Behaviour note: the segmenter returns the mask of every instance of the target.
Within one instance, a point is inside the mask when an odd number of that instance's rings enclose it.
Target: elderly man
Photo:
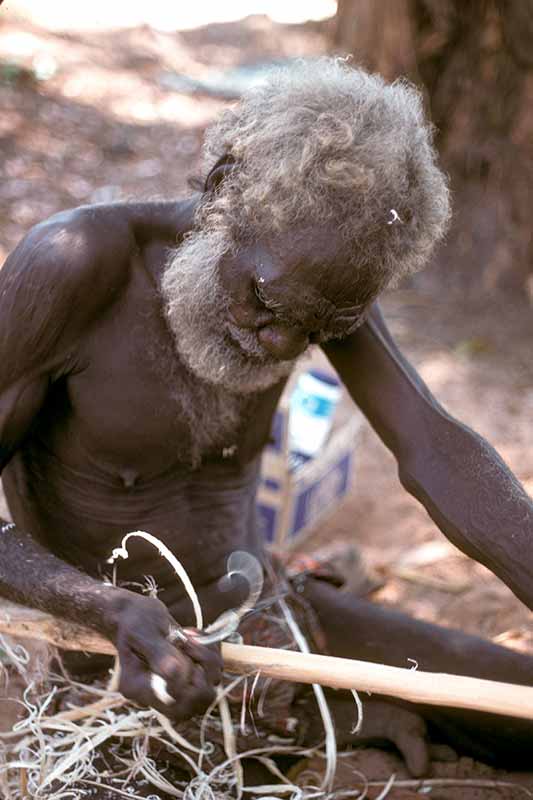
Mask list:
[[[197,590],[208,622],[241,601],[246,591],[242,581],[223,593],[219,585],[230,552],[248,550],[273,574],[255,525],[255,496],[261,451],[268,439],[274,408],[295,361],[313,343],[323,348],[353,398],[398,460],[401,483],[421,501],[444,534],[463,551],[491,568],[531,609],[533,605],[533,504],[496,452],[475,433],[446,414],[396,347],[375,303],[382,289],[423,266],[445,229],[449,214],[447,183],[438,168],[418,94],[409,85],[393,84],[328,58],[279,71],[223,116],[206,134],[207,177],[202,191],[183,201],[97,205],[60,213],[32,229],[9,257],[0,273],[0,464],[13,523],[0,526],[0,592],[6,597],[92,627],[114,642],[120,655],[122,693],[133,701],[158,708],[176,722],[205,710],[222,671],[218,651],[193,642],[171,645],[167,636],[174,619],[187,626],[193,622],[188,599],[164,562],[141,545],[120,570],[118,587],[104,581],[107,557],[126,532],[140,528],[156,535],[182,560]],[[422,669],[452,671],[527,684],[533,679],[533,660],[466,635],[409,619],[340,591],[330,584],[310,577],[300,587],[299,599],[332,654],[404,665],[407,656],[417,659]],[[413,773],[422,774],[429,760],[420,712],[444,738],[471,753],[506,764],[528,764],[533,726],[513,720],[391,705],[378,698],[367,699],[366,726],[359,738],[350,735],[354,709],[341,692],[331,700],[341,741],[392,740],[404,754]],[[158,585],[159,600],[126,587],[148,573]],[[152,691],[151,674],[163,676],[174,702],[165,705]]]

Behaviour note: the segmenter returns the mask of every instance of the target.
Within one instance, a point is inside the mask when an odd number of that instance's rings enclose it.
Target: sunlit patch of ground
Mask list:
[[[273,21],[288,24],[298,24],[308,20],[319,20],[334,16],[336,9],[336,0],[247,0],[227,0],[220,2],[205,0],[196,3],[176,2],[169,0],[152,0],[148,3],[138,0],[127,3],[114,3],[107,0],[94,0],[90,3],[73,2],[69,0],[48,0],[44,3],[37,3],[33,0],[7,0],[3,13],[12,10],[23,14],[34,22],[51,30],[88,30],[135,27],[146,24],[162,31],[184,30],[215,23],[235,21],[250,15],[261,14],[267,15]]]
[[[164,76],[176,73],[202,79],[214,69],[218,71],[261,60],[320,55],[327,49],[327,37],[319,22],[306,25],[281,25],[264,16],[247,17],[243,22],[219,24],[181,32],[159,32],[148,26],[109,31],[57,33],[11,13],[13,6],[10,1],[0,7],[0,211],[0,252],[6,255],[29,227],[59,210],[89,202],[177,196],[187,190],[187,179],[200,173],[199,158],[203,129],[228,102],[217,98],[176,92],[163,82]]]

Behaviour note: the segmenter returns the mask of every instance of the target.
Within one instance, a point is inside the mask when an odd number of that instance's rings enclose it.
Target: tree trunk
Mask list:
[[[533,238],[532,234],[533,192],[533,0],[339,0],[334,43],[337,52],[354,54],[355,61],[392,79],[405,75],[424,89],[432,119],[437,127],[437,141],[444,169],[450,175],[453,194],[454,222],[446,244],[438,256],[450,283],[485,287],[526,285],[533,297]]]

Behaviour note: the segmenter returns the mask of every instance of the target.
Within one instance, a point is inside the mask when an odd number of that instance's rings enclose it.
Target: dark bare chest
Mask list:
[[[68,431],[70,443],[76,442],[82,452],[103,466],[124,473],[131,472],[132,478],[156,476],[179,465],[194,466],[203,461],[228,459],[243,465],[252,460],[268,440],[272,416],[282,388],[278,385],[257,395],[244,397],[200,381],[188,372],[180,362],[172,335],[167,327],[157,286],[143,269],[135,268],[126,293],[95,324],[82,344],[79,355],[79,367],[65,381],[65,390],[68,396],[68,420],[61,430]]]

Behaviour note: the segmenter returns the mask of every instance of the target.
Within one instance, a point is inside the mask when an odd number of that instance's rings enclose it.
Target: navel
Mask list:
[[[134,470],[127,469],[120,472],[120,476],[122,481],[125,488],[129,489],[133,488],[137,482],[139,478],[139,473]]]

